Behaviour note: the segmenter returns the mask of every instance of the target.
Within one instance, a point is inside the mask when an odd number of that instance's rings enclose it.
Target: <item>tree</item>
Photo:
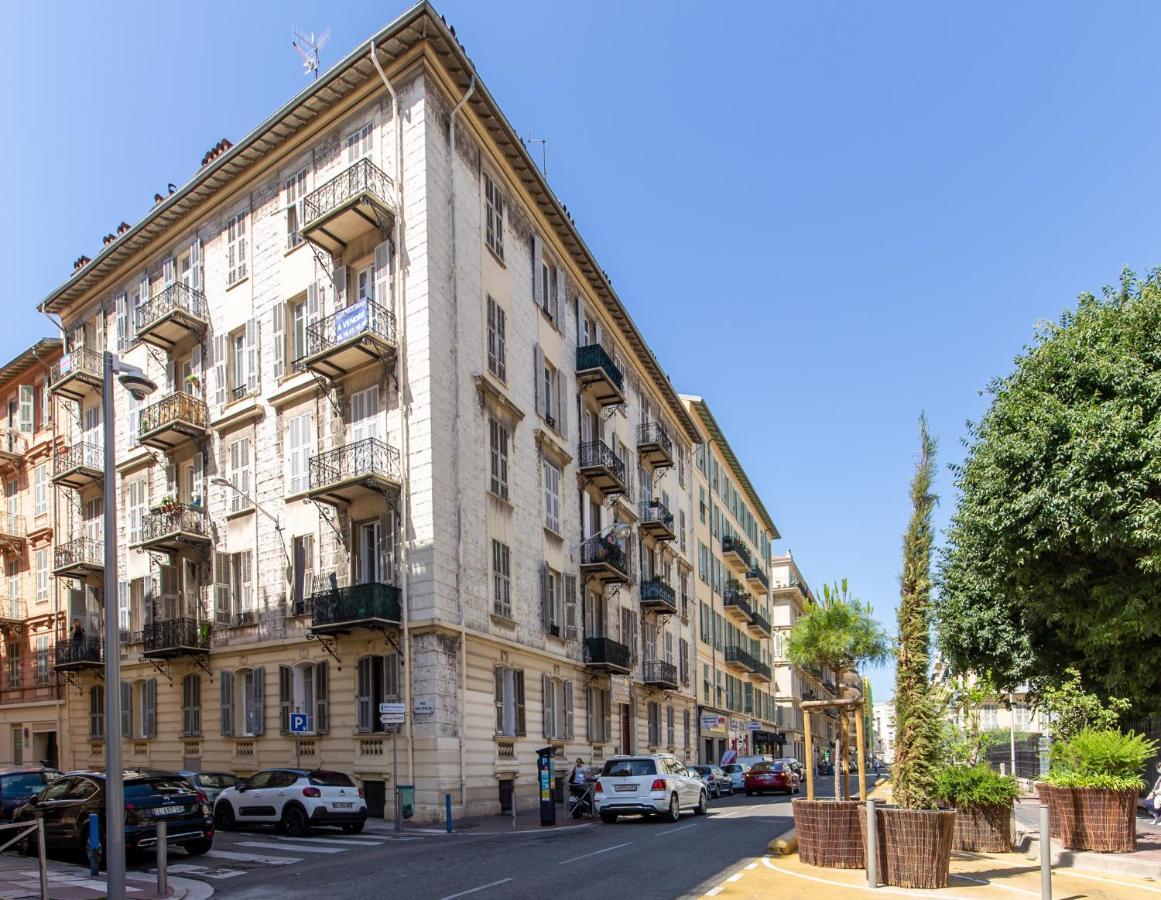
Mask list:
[[[1119,718],[1129,710],[1130,704],[1126,698],[1110,697],[1106,706],[1098,696],[1083,690],[1080,671],[1070,668],[1064,673],[1069,677],[1058,686],[1046,683],[1038,686],[1038,705],[1049,714],[1049,732],[1054,742],[1066,741],[1085,729],[1103,731],[1118,729]]]
[[[822,599],[809,607],[791,630],[787,648],[787,656],[794,665],[805,668],[833,670],[840,698],[846,673],[857,671],[864,663],[881,664],[891,655],[890,641],[885,631],[874,618],[872,607],[851,596],[845,579],[840,584],[824,585]],[[846,767],[846,712],[839,718],[839,738],[835,756],[835,799],[847,795],[847,785],[843,782],[841,773]]]
[[[932,492],[935,444],[928,430],[926,417],[920,416],[920,453],[911,487],[912,515],[904,537],[900,603],[898,610],[898,637],[895,698],[896,736],[892,794],[896,803],[904,809],[932,809],[936,807],[936,784],[944,743],[944,726],[936,692],[932,689],[928,678],[931,614],[932,511],[937,498]]]
[[[1075,309],[1037,330],[1033,343],[1016,358],[1014,372],[989,384],[990,407],[978,423],[969,425],[966,461],[953,469],[960,496],[941,561],[938,635],[943,655],[959,670],[986,673],[1003,690],[1037,678],[1055,679],[1067,666],[1076,666],[1099,694],[1125,696],[1139,714],[1161,710],[1161,641],[1156,599],[1161,593],[1161,281],[1156,270],[1141,281],[1126,271],[1118,288],[1106,288],[1102,298],[1082,294]]]

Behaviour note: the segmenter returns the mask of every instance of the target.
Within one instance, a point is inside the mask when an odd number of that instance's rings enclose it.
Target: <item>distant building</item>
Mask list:
[[[874,737],[871,754],[889,765],[894,762],[895,725],[895,712],[893,702],[880,702],[873,704]]]

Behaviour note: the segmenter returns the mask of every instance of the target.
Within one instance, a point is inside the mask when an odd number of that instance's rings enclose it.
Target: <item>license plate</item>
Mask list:
[[[619,792],[631,792],[636,790],[636,786],[632,785],[615,785],[615,790]]]
[[[154,813],[155,816],[165,816],[181,814],[185,811],[184,807],[176,805],[171,806],[163,806],[155,808]]]
[[[354,806],[353,802],[335,802],[331,805],[337,809],[350,809]]]

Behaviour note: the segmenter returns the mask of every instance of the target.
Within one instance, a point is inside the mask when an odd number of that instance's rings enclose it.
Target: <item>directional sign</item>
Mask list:
[[[405,720],[406,710],[405,704],[396,702],[385,702],[379,704],[380,722],[385,725],[390,724],[403,724]]]
[[[289,731],[293,734],[302,734],[309,733],[309,716],[304,713],[291,713],[289,716]]]

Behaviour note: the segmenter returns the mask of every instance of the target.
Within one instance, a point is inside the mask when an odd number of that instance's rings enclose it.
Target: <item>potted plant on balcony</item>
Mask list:
[[[200,375],[195,373],[190,373],[185,376],[185,384],[192,390],[197,391],[201,389],[202,385],[202,380]]]
[[[985,764],[971,765],[953,765],[942,770],[936,779],[935,796],[939,803],[953,807],[956,813],[953,843],[953,849],[974,852],[1010,852],[1012,848],[1012,822],[1014,801],[1020,795],[1015,776],[1001,775]]]
[[[202,620],[199,625],[199,641],[202,646],[208,646],[212,628],[211,622],[208,620]]]
[[[180,505],[176,497],[172,495],[166,495],[161,500],[157,508],[159,513],[172,513],[178,510]]]
[[[835,672],[837,685],[845,684],[845,673],[852,673],[866,663],[880,664],[890,656],[890,641],[883,629],[874,619],[871,608],[852,596],[845,578],[840,585],[824,585],[821,600],[812,603],[790,632],[787,651],[790,661],[798,667],[817,670],[830,669]],[[795,799],[792,804],[801,860],[814,865],[839,868],[861,868],[865,864],[857,817],[858,802],[845,798],[840,765],[835,765],[835,799]],[[847,752],[846,717],[842,716],[836,738],[836,762]],[[814,765],[814,760],[806,760],[806,765]]]

